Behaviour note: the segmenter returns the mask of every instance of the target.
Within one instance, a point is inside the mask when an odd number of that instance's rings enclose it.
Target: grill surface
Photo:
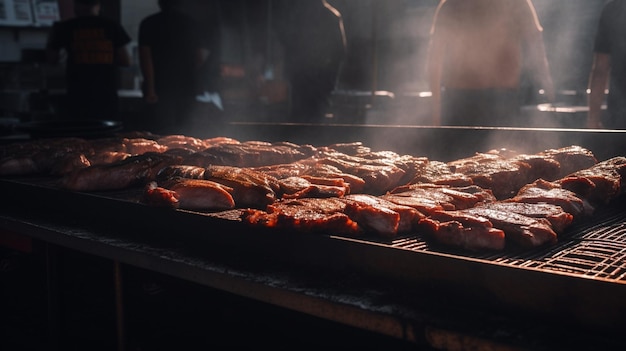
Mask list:
[[[399,283],[397,288],[420,292],[435,285],[442,290],[462,294],[461,303],[474,302],[477,296],[496,301],[498,307],[509,307],[516,311],[529,311],[537,316],[560,322],[572,322],[595,327],[615,328],[626,323],[626,227],[626,200],[624,196],[605,207],[599,209],[589,221],[572,226],[561,236],[558,244],[550,247],[528,250],[509,248],[502,252],[486,254],[473,254],[433,245],[422,238],[419,233],[387,241],[371,238],[350,239],[327,235],[310,236],[297,233],[261,233],[242,226],[235,213],[210,214],[150,208],[137,203],[138,191],[87,194],[62,192],[52,186],[49,179],[0,179],[0,187],[5,203],[14,204],[10,209],[18,212],[37,205],[42,215],[61,218],[69,213],[75,214],[72,220],[84,220],[93,227],[105,226],[125,235],[152,238],[160,236],[166,240],[188,241],[190,246],[240,253],[240,257],[273,258],[295,268],[297,264],[314,264],[326,268],[347,267],[372,276],[390,278]],[[623,154],[624,133],[592,133],[554,131],[434,129],[375,129],[355,132],[350,128],[365,144],[377,149],[376,145],[391,140],[409,140],[406,135],[411,135],[410,153],[426,155],[431,158],[445,160],[443,153],[450,150],[440,142],[447,140],[467,140],[463,144],[451,145],[456,151],[444,156],[466,155],[468,144],[477,150],[487,150],[487,136],[514,142],[520,139],[540,140],[535,146],[540,149],[576,144],[603,152],[600,159]],[[297,132],[302,133],[297,143],[306,143],[322,136],[329,140],[317,142],[323,144],[345,140],[345,128],[316,127],[302,131],[298,127],[269,125],[267,131],[254,125],[257,140],[276,140],[263,134],[292,135]],[[612,148],[600,148],[600,140],[611,142]],[[236,126],[241,134],[246,132],[245,126]]]
[[[493,254],[475,254],[457,251],[450,251],[440,247],[432,247],[422,238],[418,235],[405,236],[387,243],[390,247],[418,252],[446,252],[454,255],[474,258],[508,266],[569,273],[582,277],[599,279],[618,282],[626,282],[626,201],[623,197],[615,200],[609,205],[598,209],[591,219],[585,222],[576,224],[560,236],[560,243],[554,246],[543,248],[521,251],[510,248],[506,251]]]

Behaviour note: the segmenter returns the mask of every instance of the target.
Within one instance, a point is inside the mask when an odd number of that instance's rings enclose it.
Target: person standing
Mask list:
[[[554,100],[554,90],[542,35],[542,29],[531,0],[442,0],[436,10],[431,32],[428,61],[429,82],[432,95],[432,121],[433,125],[506,126],[524,125],[520,119],[520,89],[524,66],[528,67],[534,82],[544,91],[549,102]]]
[[[331,94],[334,89],[347,52],[346,39],[342,17],[339,11],[333,7],[325,0],[300,0],[298,1],[285,1],[276,20],[275,32],[284,49],[285,54],[285,72],[290,85],[291,105],[291,116],[299,121],[312,122],[320,122],[327,111]]]
[[[602,10],[595,38],[593,61],[589,79],[588,111],[587,128],[626,129],[626,42],[624,38],[626,34],[626,1],[620,0],[614,0],[605,4]],[[605,101],[607,105],[607,111],[603,114],[602,105]],[[604,93],[608,87],[608,96]]]
[[[66,77],[66,101],[68,118],[76,120],[95,119],[117,119],[119,115],[119,103],[118,90],[119,84],[118,67],[131,65],[131,58],[127,46],[131,39],[123,27],[117,22],[100,16],[101,0],[74,0],[74,9],[76,17],[54,23],[48,37],[46,48],[48,61],[58,64],[65,53]]]
[[[192,124],[193,110],[196,103],[196,96],[201,93],[201,69],[211,53],[208,42],[205,38],[210,38],[210,34],[202,32],[198,23],[192,18],[181,11],[180,0],[158,0],[160,11],[145,18],[140,22],[138,39],[140,67],[143,77],[143,98],[151,110],[149,123],[151,130],[157,133],[180,133]]]

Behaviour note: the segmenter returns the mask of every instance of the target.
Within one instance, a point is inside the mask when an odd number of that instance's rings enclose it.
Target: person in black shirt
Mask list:
[[[346,37],[341,13],[325,0],[300,0],[298,1],[285,1],[279,5],[279,10],[275,25],[275,32],[285,51],[285,72],[290,84],[291,94],[291,116],[295,119],[306,122],[321,122],[329,106],[329,100],[334,89],[347,53]]]
[[[590,74],[588,104],[589,109],[587,123],[587,127],[592,128],[626,129],[626,42],[623,38],[626,34],[626,0],[614,0],[605,4],[598,24],[594,46],[593,64]],[[603,112],[602,105],[605,101],[607,105],[607,112]],[[604,93],[608,87],[608,96]]]
[[[100,0],[75,0],[75,18],[54,23],[48,38],[46,49],[49,61],[55,63],[61,62],[62,53],[66,53],[67,119],[115,119],[119,118],[118,77],[118,66],[130,66],[131,61],[127,46],[131,39],[122,26],[117,22],[99,16],[100,8]]]
[[[159,0],[160,12],[150,15],[141,21],[139,29],[139,53],[140,65],[143,77],[143,97],[145,102],[153,107],[150,123],[150,129],[157,133],[179,133],[187,128],[192,122],[192,115],[197,95],[201,92],[199,79],[202,67],[209,57],[210,51],[206,33],[203,33],[198,24],[194,19],[180,11],[180,0]]]

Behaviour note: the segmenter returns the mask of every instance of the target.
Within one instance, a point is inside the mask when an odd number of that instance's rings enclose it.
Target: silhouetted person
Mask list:
[[[193,123],[192,117],[197,95],[202,92],[201,70],[210,53],[209,44],[205,38],[209,37],[194,19],[182,12],[180,8],[181,0],[158,0],[160,12],[150,15],[141,21],[139,29],[139,50],[140,66],[143,77],[143,84],[142,88],[144,101],[151,107],[151,111],[147,128],[154,132],[165,134],[180,133]]]
[[[291,116],[299,121],[312,122],[321,121],[327,111],[331,94],[335,87],[341,67],[346,55],[346,39],[341,14],[333,7],[324,0],[300,0],[296,1],[284,1],[278,17],[275,28],[276,34],[285,51],[285,73],[290,84],[291,98]]]
[[[118,66],[130,66],[131,61],[127,46],[131,39],[122,26],[117,22],[100,16],[100,0],[74,0],[75,18],[54,23],[48,38],[47,47],[48,61],[58,64],[65,53],[67,96],[66,102],[68,113],[67,119],[115,119],[119,117],[119,106],[118,89],[119,85]]]
[[[626,129],[626,40],[626,1],[620,0],[614,0],[605,4],[602,11],[595,39],[593,62],[589,82],[590,93],[588,99],[589,110],[587,123],[587,127],[592,128]],[[607,106],[606,114],[602,112],[602,105],[606,100]],[[604,93],[608,87],[608,97]]]
[[[431,32],[428,66],[430,87],[432,92],[433,125],[468,125],[507,126],[524,125],[520,120],[520,87],[524,66],[528,67],[535,83],[546,92],[547,99],[554,100],[554,90],[544,46],[541,27],[531,0],[442,0],[437,8]]]

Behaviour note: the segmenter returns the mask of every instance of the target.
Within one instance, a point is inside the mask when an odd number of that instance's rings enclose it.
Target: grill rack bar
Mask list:
[[[389,244],[391,247],[414,251],[431,252],[447,252],[458,255],[485,260],[508,266],[560,272],[573,274],[586,277],[626,283],[626,195],[615,200],[609,205],[598,209],[592,218],[592,222],[577,224],[572,227],[562,235],[561,243],[549,247],[524,251],[516,248],[510,248],[502,252],[481,254],[473,254],[465,252],[458,252],[443,248],[430,246],[427,241],[418,234],[399,238],[394,240]]]

